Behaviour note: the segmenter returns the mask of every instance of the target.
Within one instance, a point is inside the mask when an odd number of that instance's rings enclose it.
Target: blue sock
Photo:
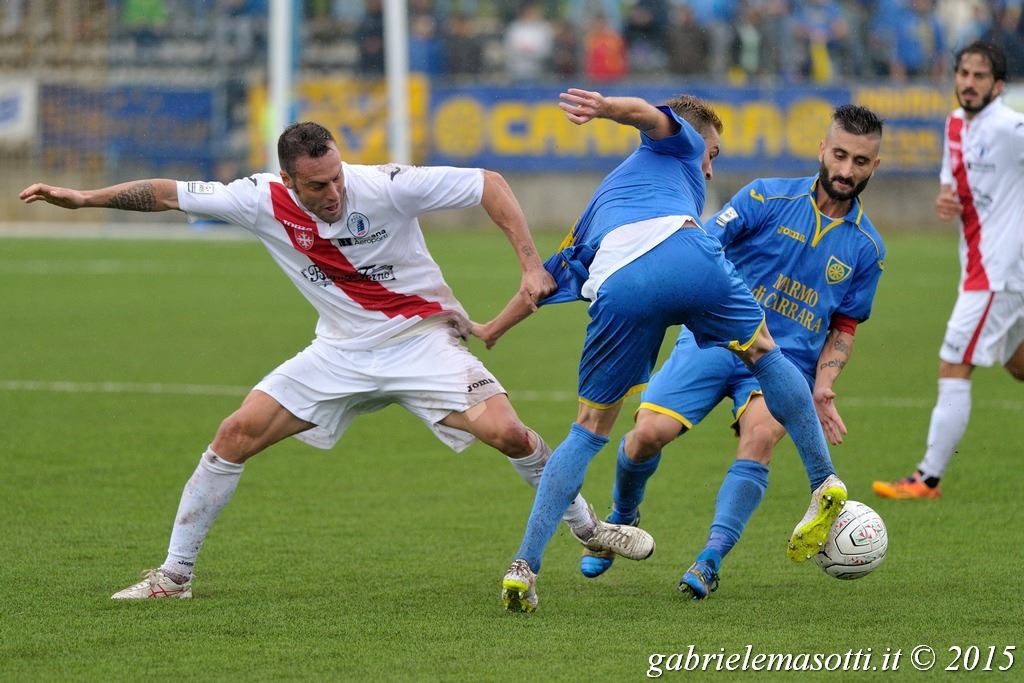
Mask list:
[[[591,432],[578,424],[573,424],[566,439],[555,449],[546,465],[539,485],[522,544],[515,557],[526,560],[534,572],[539,572],[544,551],[548,542],[555,532],[563,514],[581,488],[588,465],[609,439]]]
[[[637,515],[637,510],[644,497],[647,482],[656,470],[660,462],[661,452],[647,460],[640,462],[631,461],[626,455],[624,448],[625,442],[625,436],[619,443],[616,470],[616,477],[613,489],[613,509],[608,521],[621,524],[634,522]]]
[[[777,346],[770,352],[761,357],[751,368],[761,387],[766,404],[773,417],[783,425],[795,444],[809,478],[812,491],[820,485],[827,477],[835,472],[807,383],[800,371],[783,355]]]
[[[768,467],[755,461],[742,459],[734,462],[726,474],[716,499],[716,506],[709,537],[704,550],[697,559],[713,560],[716,571],[720,566],[722,560],[739,540],[747,523],[763,498],[768,483]]]

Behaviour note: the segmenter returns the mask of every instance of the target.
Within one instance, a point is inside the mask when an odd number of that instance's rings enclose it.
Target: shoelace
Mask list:
[[[717,572],[709,566],[703,566],[696,564],[692,567],[687,572],[699,575],[708,592],[713,592],[718,589],[719,580]]]
[[[528,563],[525,560],[517,559],[512,564],[509,569],[509,574],[515,574],[529,584],[530,575],[532,571],[529,567]]]
[[[595,531],[594,538],[598,538],[605,546],[623,548],[632,551],[639,540],[636,536],[627,533],[622,530],[622,525],[613,525],[606,522],[603,526],[599,526]]]

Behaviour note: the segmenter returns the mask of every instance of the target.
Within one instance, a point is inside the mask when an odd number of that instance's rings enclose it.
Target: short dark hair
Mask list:
[[[992,70],[994,81],[1007,81],[1007,58],[1003,49],[996,45],[982,40],[978,40],[967,45],[956,52],[954,62],[954,71],[959,68],[962,57],[966,54],[975,54],[987,58]]]
[[[679,95],[666,101],[665,105],[672,109],[675,113],[692,125],[701,135],[705,134],[709,128],[713,127],[720,135],[724,127],[720,118],[710,106],[700,99],[691,95]]]
[[[334,137],[328,129],[315,122],[306,121],[293,124],[286,128],[279,138],[277,147],[280,166],[290,175],[294,175],[295,161],[304,155],[313,158],[319,158],[325,155],[329,150],[329,143],[334,143]]]
[[[871,135],[882,136],[884,121],[867,107],[850,104],[845,104],[836,108],[832,115],[832,120],[838,127],[851,134],[864,136]]]

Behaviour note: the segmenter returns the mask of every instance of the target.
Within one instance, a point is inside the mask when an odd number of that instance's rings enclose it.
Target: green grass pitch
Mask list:
[[[903,650],[899,673],[913,672],[908,652],[918,644],[934,647],[939,662],[927,677],[941,677],[959,648],[974,646],[999,649],[992,668],[1006,664],[1003,647],[1024,648],[1023,474],[1024,402],[1019,385],[997,368],[975,373],[973,418],[938,502],[892,503],[873,498],[870,480],[907,475],[921,454],[935,390],[938,345],[955,293],[957,270],[955,237],[918,234],[889,236],[889,257],[872,320],[859,329],[853,358],[836,388],[850,435],[832,454],[852,496],[878,509],[889,527],[889,557],[873,575],[852,583],[830,579],[812,564],[792,565],[785,557],[785,540],[807,504],[806,477],[788,440],[777,450],[767,497],[724,567],[721,589],[703,603],[686,602],[675,589],[680,574],[703,544],[721,478],[736,448],[724,408],[668,449],[643,506],[645,527],[659,540],[656,554],[644,563],[622,561],[597,581],[578,575],[578,547],[563,529],[551,541],[539,583],[540,609],[533,615],[505,614],[499,603],[499,581],[520,539],[533,496],[502,457],[479,444],[459,456],[448,451],[413,417],[394,407],[358,421],[333,451],[323,452],[290,440],[251,460],[235,497],[214,528],[200,557],[192,602],[113,603],[108,596],[162,561],[180,490],[220,422],[262,375],[303,347],[312,337],[315,314],[255,242],[0,240],[0,429],[2,530],[0,680],[641,680],[652,653],[743,653],[841,653],[870,648],[877,668],[885,651]],[[586,313],[582,304],[545,308],[488,352],[471,344],[507,387],[521,416],[555,445],[575,417],[575,369]],[[428,243],[471,315],[483,320],[498,312],[519,282],[512,251],[496,231],[428,233]],[[608,511],[615,452],[607,446],[592,465],[583,492],[602,515]],[[792,680],[793,673],[666,672],[666,678]],[[806,680],[878,680],[881,672],[833,673]],[[540,233],[541,252],[552,250],[561,235]],[[634,399],[620,419],[613,443],[627,430]],[[1021,679],[1023,662],[998,680]]]

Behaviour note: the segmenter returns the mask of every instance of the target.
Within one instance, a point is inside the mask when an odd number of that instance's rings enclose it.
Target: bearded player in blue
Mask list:
[[[883,122],[867,108],[847,104],[836,109],[819,151],[820,171],[814,177],[758,179],[743,188],[708,223],[709,231],[723,243],[725,252],[766,312],[766,320],[782,352],[800,369],[812,393],[824,431],[830,442],[838,445],[847,430],[835,406],[833,385],[851,356],[856,326],[868,318],[885,259],[884,245],[857,198],[878,166]],[[647,482],[657,467],[663,446],[695,426],[723,399],[731,397],[739,441],[735,460],[721,485],[706,546],[679,582],[680,591],[701,600],[717,588],[722,560],[737,542],[765,492],[772,450],[786,433],[765,407],[757,377],[734,355],[721,348],[700,348],[693,333],[684,327],[671,354],[642,395],[634,429],[624,437],[619,447],[612,511],[608,522],[635,525]],[[612,566],[612,554],[586,551],[579,567],[585,576],[596,577]]]
[[[550,459],[537,492],[523,541],[502,581],[502,602],[509,611],[532,611],[537,607],[536,577],[544,550],[567,506],[580,489],[590,461],[606,443],[625,396],[640,390],[648,380],[667,327],[686,323],[700,346],[722,346],[739,355],[758,379],[771,413],[788,429],[798,449],[811,482],[812,502],[790,539],[790,557],[802,561],[817,552],[846,499],[846,489],[835,473],[808,386],[799,370],[784,357],[767,330],[761,308],[732,265],[725,258],[719,241],[699,226],[705,198],[705,182],[712,177],[712,162],[719,152],[722,123],[713,110],[696,97],[680,96],[658,108],[639,98],[605,97],[598,93],[573,88],[560,96],[560,106],[572,123],[583,124],[600,117],[640,130],[640,146],[604,179],[559,252],[545,264],[560,287],[545,303],[583,299],[590,301],[588,326],[579,367],[579,407],[576,422]],[[505,331],[531,313],[534,307],[522,298],[514,298],[492,322],[474,327],[474,333],[491,347]],[[655,550],[653,539],[635,526],[621,525],[621,543],[608,545],[621,555],[642,560]]]

